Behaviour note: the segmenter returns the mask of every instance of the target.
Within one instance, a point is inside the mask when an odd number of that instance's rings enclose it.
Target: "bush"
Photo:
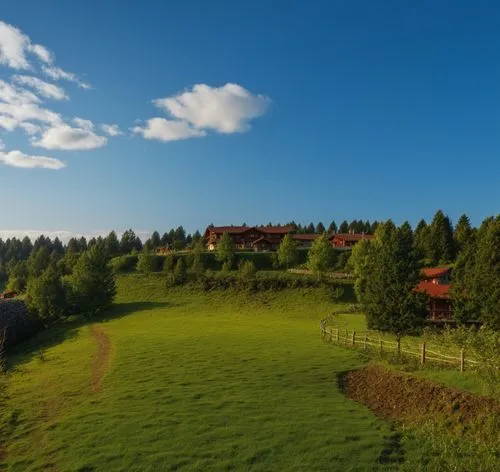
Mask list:
[[[134,255],[125,255],[121,256],[115,257],[111,259],[110,264],[114,272],[129,272],[135,270],[138,262],[138,256]]]
[[[160,270],[162,266],[162,260],[161,256],[157,256],[157,255],[150,252],[143,252],[138,256],[137,265],[137,269],[143,273],[147,273],[156,272]]]
[[[245,260],[240,264],[239,269],[239,276],[242,280],[247,281],[254,278],[256,273],[256,269],[254,264],[253,262],[249,260]]]

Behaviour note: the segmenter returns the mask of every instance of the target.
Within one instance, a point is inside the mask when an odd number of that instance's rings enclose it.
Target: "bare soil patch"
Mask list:
[[[500,442],[500,403],[495,399],[471,394],[401,372],[396,372],[378,365],[370,365],[361,369],[349,372],[341,376],[340,383],[348,397],[366,405],[380,417],[401,422],[410,425],[432,421],[441,422],[449,430],[455,434],[462,435],[472,434],[480,436],[489,442]]]
[[[111,352],[111,341],[108,335],[100,328],[96,325],[91,326],[91,333],[97,345],[97,351],[92,371],[91,382],[92,393],[98,393],[101,391],[102,381],[109,367],[110,356]]]

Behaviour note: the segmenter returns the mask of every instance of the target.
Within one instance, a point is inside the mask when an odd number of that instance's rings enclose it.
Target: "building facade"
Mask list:
[[[419,292],[424,293],[429,297],[428,308],[428,318],[433,321],[448,321],[452,319],[452,306],[449,293],[451,286],[451,268],[445,267],[439,267],[435,268],[427,268],[422,270],[422,279],[416,289]]]

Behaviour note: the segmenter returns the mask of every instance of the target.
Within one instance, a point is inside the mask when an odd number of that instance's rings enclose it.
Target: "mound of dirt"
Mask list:
[[[341,386],[349,398],[364,404],[380,417],[401,422],[408,425],[419,424],[430,421],[439,422],[446,426],[449,430],[461,435],[469,433],[479,434],[487,440],[496,442],[500,441],[500,403],[491,398],[471,394],[401,372],[393,371],[378,365],[369,365],[361,369],[349,372],[342,376],[340,380]]]

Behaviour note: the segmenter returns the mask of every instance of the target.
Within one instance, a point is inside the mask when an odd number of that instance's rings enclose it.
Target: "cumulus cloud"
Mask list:
[[[21,151],[15,150],[16,151],[0,152],[0,161],[9,166],[27,169],[39,168],[58,170],[67,166],[61,161],[57,159],[49,157],[25,154]]]
[[[47,109],[45,109],[35,104],[20,104],[18,105],[0,102],[0,117],[4,117],[8,120],[12,120],[16,123],[16,127],[20,123],[26,121],[33,121],[31,120],[52,124],[60,123],[62,121],[60,115]]]
[[[54,84],[49,83],[42,80],[36,77],[31,76],[19,75],[14,76],[14,80],[17,84],[29,87],[35,89],[38,93],[44,97],[53,99],[58,100],[65,100],[69,99],[69,98],[65,91],[60,87]]]
[[[244,88],[236,84],[228,83],[224,86],[213,88],[204,84],[197,84],[191,90],[175,96],[153,100],[154,104],[165,111],[178,120],[183,120],[200,129],[212,129],[221,133],[230,133],[246,131],[250,128],[249,121],[264,114],[271,100],[267,97],[262,95],[254,95]]]
[[[19,123],[19,127],[23,129],[27,135],[32,136],[42,132],[42,127],[38,125],[28,122],[21,122],[23,123]]]
[[[114,124],[101,124],[100,126],[101,130],[111,137],[115,137],[124,134],[120,129],[118,125]]]
[[[87,120],[82,120],[77,118],[73,121],[80,127],[75,128],[65,124],[56,125],[45,130],[39,139],[33,139],[31,143],[35,146],[42,147],[46,149],[57,150],[87,150],[99,148],[103,146],[107,143],[107,138],[102,136],[96,135],[92,130],[93,124]]]
[[[53,61],[53,55],[48,49],[43,46],[39,44],[34,44],[29,47],[29,50],[36,55],[39,59],[48,64],[51,64]]]
[[[4,150],[5,149],[5,145],[2,139],[0,137],[0,151]]]
[[[0,64],[3,64],[15,69],[27,69],[30,67],[26,56],[26,52],[30,45],[30,40],[22,31],[9,24],[0,21]]]
[[[146,139],[152,139],[159,140],[164,142],[185,139],[193,137],[201,137],[206,135],[206,131],[193,128],[188,122],[179,120],[169,120],[162,118],[153,118],[148,120],[144,126],[137,126],[131,129],[133,133],[142,135]]]
[[[36,95],[31,92],[27,90],[22,89],[18,89],[6,82],[0,79],[0,101],[16,105],[20,104],[39,103],[40,99]]]
[[[46,75],[54,80],[64,80],[72,82],[77,84],[81,88],[86,90],[91,89],[91,85],[82,81],[77,75],[71,72],[64,71],[64,70],[58,67],[52,66],[42,66],[42,70]]]

